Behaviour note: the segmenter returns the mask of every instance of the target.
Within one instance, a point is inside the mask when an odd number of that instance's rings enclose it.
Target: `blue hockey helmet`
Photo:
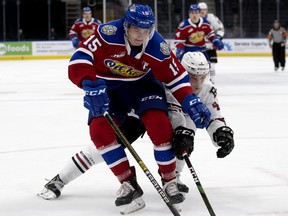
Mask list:
[[[197,4],[191,4],[189,8],[189,12],[196,11],[200,12],[201,9],[200,8]]]
[[[92,13],[91,8],[89,7],[84,7],[82,11],[84,13]]]
[[[129,6],[128,9],[125,14],[124,19],[127,24],[135,26],[139,28],[148,29],[153,28],[155,23],[155,19],[154,14],[150,6],[147,5],[133,4]]]

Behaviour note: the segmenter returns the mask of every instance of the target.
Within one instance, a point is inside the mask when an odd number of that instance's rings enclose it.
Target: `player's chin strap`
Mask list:
[[[161,187],[155,179],[144,163],[139,156],[135,150],[131,145],[120,129],[114,121],[110,115],[106,110],[105,112],[104,110],[103,115],[109,123],[114,130],[117,135],[130,152],[137,162],[146,175],[157,191],[158,193],[169,208],[173,214],[175,216],[181,216],[177,210],[175,209],[173,205],[170,201]]]
[[[187,153],[184,150],[183,154],[182,154],[189,169],[196,184],[199,191],[206,206],[211,216],[216,216],[216,215],[210,203],[202,186],[194,168],[193,167]]]

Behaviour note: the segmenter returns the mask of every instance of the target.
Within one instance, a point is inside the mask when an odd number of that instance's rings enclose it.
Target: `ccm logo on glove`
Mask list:
[[[87,90],[89,91],[84,91],[85,93],[85,95],[91,96],[95,96],[104,94],[106,91],[105,87],[104,89],[102,89],[91,91]]]
[[[184,128],[183,126],[182,130],[178,130],[180,129],[174,131],[174,134],[177,135],[181,134],[190,136],[194,136],[194,131],[189,129],[184,129]]]
[[[201,98],[196,98],[190,101],[189,102],[190,107],[191,106],[196,104],[197,103],[201,102],[200,99]]]

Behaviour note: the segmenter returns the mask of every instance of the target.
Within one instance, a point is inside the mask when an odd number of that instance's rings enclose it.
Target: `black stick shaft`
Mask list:
[[[195,170],[192,165],[190,160],[187,154],[184,154],[184,158],[187,165],[197,186],[198,189],[207,208],[211,216],[216,216],[216,215],[207,197],[205,192],[197,175]]]

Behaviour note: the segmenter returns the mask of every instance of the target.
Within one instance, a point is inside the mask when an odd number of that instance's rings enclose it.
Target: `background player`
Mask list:
[[[282,71],[285,69],[285,61],[286,63],[285,57],[286,59],[285,52],[285,47],[287,34],[288,34],[284,28],[280,26],[280,22],[277,20],[275,20],[273,24],[273,28],[269,31],[267,38],[268,36],[269,44],[270,48],[272,48],[272,52],[274,64],[274,70],[277,71],[279,67],[280,64]]]
[[[221,40],[223,39],[225,32],[223,23],[219,20],[219,18],[212,13],[208,13],[208,7],[206,3],[202,2],[201,1],[198,5],[201,11],[200,12],[202,17],[207,19],[211,26],[214,31],[215,35]],[[209,57],[210,61],[210,81],[211,79],[212,83],[215,83],[215,78],[216,72],[215,65],[218,61],[217,57],[217,53],[215,48],[212,43],[208,40],[206,40],[206,45],[207,53]]]
[[[175,35],[176,45],[176,54],[177,58],[181,61],[183,55],[187,52],[191,52],[200,51],[207,55],[206,51],[205,38],[212,42],[213,46],[220,50],[223,49],[224,46],[222,42],[215,34],[209,22],[205,19],[200,16],[200,9],[198,5],[192,4],[189,8],[189,18],[181,22],[178,27]],[[208,56],[205,57],[209,60]]]
[[[95,32],[96,28],[100,23],[101,25],[101,21],[97,19],[92,17],[92,12],[90,8],[88,7],[84,7],[82,11],[82,15],[83,17],[76,20],[71,28],[69,33],[69,37],[72,42],[73,47],[76,48],[79,46],[80,42],[84,41],[86,39]]]

